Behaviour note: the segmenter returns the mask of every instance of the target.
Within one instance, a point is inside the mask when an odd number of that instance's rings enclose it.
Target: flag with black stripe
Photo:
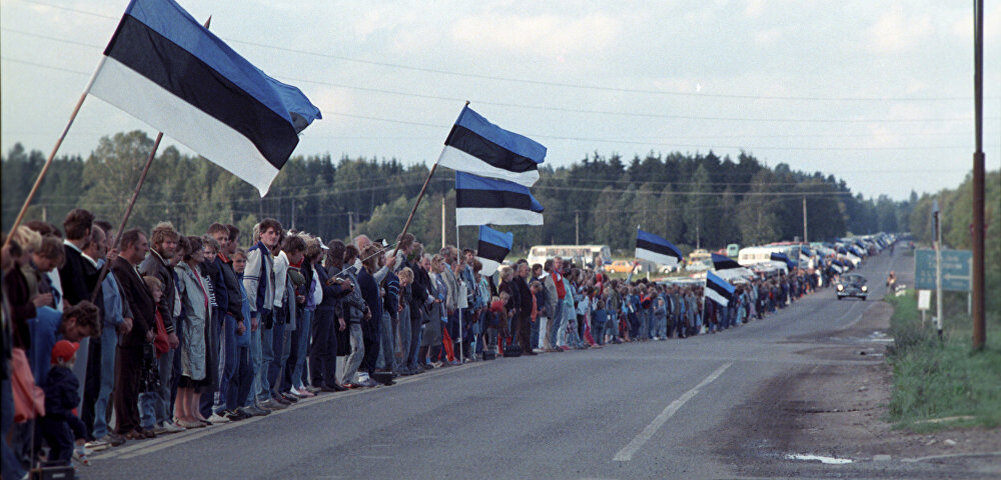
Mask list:
[[[791,270],[796,267],[797,267],[797,263],[791,260],[785,253],[778,252],[774,252],[770,254],[770,259],[774,261],[780,261],[784,262],[789,270]]]
[[[654,234],[638,229],[636,242],[635,257],[651,261],[658,264],[670,266],[677,266],[683,257],[679,249],[668,241]]]
[[[704,291],[704,296],[722,306],[726,307],[733,296],[735,289],[731,284],[711,271],[707,271],[706,284]]]
[[[267,192],[272,181],[297,146],[299,133],[314,120],[322,118],[320,112],[298,88],[279,82],[265,74],[204,27],[173,0],[132,0],[104,52],[104,56],[88,92],[143,121],[256,187],[262,196]]]
[[[482,264],[481,274],[489,276],[494,274],[512,248],[513,242],[513,234],[509,232],[501,232],[482,224],[479,228],[479,238],[477,250],[477,257]]]
[[[439,159],[439,164],[456,170],[481,176],[500,179],[531,187],[539,178],[538,165],[544,162],[546,147],[525,136],[506,130],[490,122],[466,105],[456,121],[445,142],[446,146]]]
[[[733,269],[742,267],[739,263],[732,259],[726,256],[715,253],[711,253],[711,259],[715,270],[719,271],[720,270]]]
[[[513,182],[482,177],[464,172],[456,172],[456,221],[458,226],[491,224],[498,225],[543,225],[543,207],[531,194],[527,187]]]

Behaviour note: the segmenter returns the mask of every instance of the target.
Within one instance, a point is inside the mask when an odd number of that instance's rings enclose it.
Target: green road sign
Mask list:
[[[972,252],[965,250],[941,250],[942,264],[942,289],[946,291],[971,291]],[[918,249],[915,253],[915,289],[936,290],[936,258],[935,251],[930,249]]]

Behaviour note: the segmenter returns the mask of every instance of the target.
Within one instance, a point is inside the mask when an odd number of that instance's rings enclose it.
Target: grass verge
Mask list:
[[[893,348],[888,354],[888,360],[893,370],[893,390],[889,408],[889,419],[899,427],[920,433],[955,427],[979,427],[995,428],[1001,425],[1001,324],[996,311],[987,318],[987,344],[983,350],[974,352],[971,348],[972,322],[968,316],[948,316],[941,341],[930,320],[922,326],[914,291],[908,291],[904,297],[887,296],[886,300],[894,306],[890,332],[895,340]]]

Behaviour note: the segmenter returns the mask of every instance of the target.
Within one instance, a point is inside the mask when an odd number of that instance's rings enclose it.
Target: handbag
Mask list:
[[[14,423],[21,423],[45,415],[45,393],[36,383],[25,352],[23,348],[12,348],[11,353],[11,383],[14,406]]]
[[[162,316],[158,310],[155,314],[156,332],[154,342],[156,357],[158,358],[164,354],[169,350],[168,335],[165,328]]]

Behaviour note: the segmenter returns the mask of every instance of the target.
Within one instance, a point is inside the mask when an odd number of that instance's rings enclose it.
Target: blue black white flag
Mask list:
[[[682,259],[682,255],[679,249],[668,241],[654,234],[638,229],[636,242],[635,257],[651,261],[658,264],[672,266],[677,266]]]
[[[498,225],[543,225],[543,207],[531,194],[527,187],[513,182],[482,177],[464,172],[456,172],[456,221],[458,226],[491,224]]]
[[[299,133],[314,120],[321,118],[320,111],[295,87],[281,83],[263,73],[204,27],[173,0],[132,0],[104,52],[104,57],[89,88],[89,92],[139,119],[256,187],[262,196],[268,191],[270,184],[296,147]]]
[[[479,238],[477,250],[477,257],[482,265],[481,274],[489,276],[494,274],[510,251],[513,243],[513,234],[509,232],[501,232],[482,224],[479,228]]]
[[[723,307],[727,306],[734,293],[735,289],[731,284],[711,271],[707,271],[706,282],[704,293],[705,297],[712,300]]]
[[[774,261],[780,261],[784,262],[789,270],[793,269],[793,268],[797,267],[797,263],[791,260],[785,253],[778,252],[774,252],[770,254],[770,259]]]
[[[734,260],[726,256],[715,253],[711,253],[711,257],[715,270],[724,270],[728,269],[743,268],[740,264]]]
[[[491,123],[467,106],[461,112],[445,142],[446,146],[439,159],[439,164],[462,172],[514,182],[530,188],[539,178],[538,165],[543,163],[547,150],[544,146],[527,137],[503,129]]]

